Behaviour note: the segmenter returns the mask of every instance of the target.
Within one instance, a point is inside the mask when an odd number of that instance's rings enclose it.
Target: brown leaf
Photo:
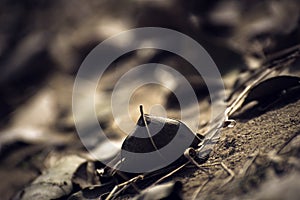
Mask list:
[[[54,161],[49,169],[44,170],[42,174],[38,177],[28,186],[18,193],[14,198],[14,200],[26,200],[37,199],[44,200],[53,199],[57,199],[70,194],[73,188],[72,182],[72,178],[74,173],[80,164],[86,161],[82,158],[75,155],[70,155],[68,156],[64,156],[58,160]]]

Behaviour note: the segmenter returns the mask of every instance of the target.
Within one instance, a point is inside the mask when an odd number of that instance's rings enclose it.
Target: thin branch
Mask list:
[[[244,177],[252,164],[253,164],[259,154],[259,152],[261,151],[257,150],[252,154],[252,158],[247,161],[242,169],[239,174],[240,176]]]
[[[221,161],[221,165],[226,172],[230,175],[222,185],[221,187],[223,187],[231,181],[233,181],[231,180],[235,177],[235,173],[230,169],[222,162]]]
[[[197,189],[193,194],[192,200],[195,200],[196,199],[198,195],[208,183],[210,180],[210,178],[209,178],[198,188]]]
[[[120,184],[116,185],[106,198],[105,200],[109,200],[113,199],[116,195],[123,191],[128,187],[125,187],[131,185],[129,184],[133,184],[137,181],[144,178],[144,176],[143,175],[139,175],[131,179]]]
[[[140,108],[140,112],[143,122],[145,125],[146,130],[149,138],[153,146],[160,156],[160,157],[164,158],[163,157],[159,151],[159,150],[156,145],[152,137],[147,123],[143,110],[143,106],[141,103]]]
[[[281,151],[295,138],[300,134],[300,132],[297,132],[293,134],[292,137],[287,140],[280,148],[277,152],[277,154],[280,154]]]
[[[167,178],[174,174],[183,168],[188,164],[191,162],[189,161],[185,163],[172,171],[159,179],[154,183],[150,186],[150,187],[155,185],[161,182]]]

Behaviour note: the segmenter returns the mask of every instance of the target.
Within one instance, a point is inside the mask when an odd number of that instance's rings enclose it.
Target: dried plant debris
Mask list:
[[[268,199],[284,199],[295,200],[299,199],[299,192],[300,184],[299,179],[300,177],[299,172],[294,172],[293,174],[289,174],[289,175],[278,178],[278,177],[267,180],[265,183],[264,182],[258,192],[254,193],[256,194],[249,195],[245,198],[253,199],[254,198],[259,200]]]
[[[141,105],[141,114],[140,118],[137,123],[137,127],[132,134],[128,135],[124,141],[122,146],[122,150],[123,155],[120,156],[125,160],[121,164],[120,168],[122,172],[122,167],[128,167],[131,165],[137,165],[142,167],[143,165],[149,163],[142,163],[138,160],[126,156],[126,151],[138,153],[147,153],[155,151],[158,151],[158,156],[162,156],[162,158],[168,156],[167,154],[165,155],[161,154],[159,150],[171,142],[175,136],[179,136],[182,140],[187,141],[191,140],[192,142],[190,146],[196,148],[201,141],[201,139],[188,128],[182,121],[166,118],[153,116],[144,114]],[[177,149],[181,149],[182,153],[181,152],[182,157],[178,159],[179,164],[183,164],[181,160],[182,160],[184,152],[185,148],[183,149],[178,146]],[[182,131],[179,134],[178,130]],[[153,166],[154,169],[158,166]],[[159,132],[156,131],[159,130]]]
[[[90,186],[79,191],[71,195],[68,199],[69,200],[94,200],[105,199],[108,195],[113,189],[115,185],[115,183],[113,182],[108,182],[108,183],[97,185]]]
[[[171,182],[154,186],[146,189],[142,191],[141,192],[140,194],[133,198],[133,200],[152,200],[167,199],[178,200],[182,199],[181,196],[182,183],[178,181],[174,181],[176,182]]]
[[[243,103],[243,105],[245,105],[252,101],[254,101],[258,102],[261,106],[261,107],[265,107],[269,104],[275,103],[278,99],[282,98],[286,95],[293,93],[293,95],[297,95],[299,93],[300,87],[300,77],[290,76],[278,76],[271,78],[264,81],[253,87],[248,94]]]
[[[282,90],[291,91],[298,88],[299,82],[298,77],[286,76],[280,76],[269,79],[265,79],[265,72],[261,70],[258,74],[250,79],[250,87],[246,87],[242,92],[244,98],[236,98],[234,102],[228,106],[225,115],[221,115],[208,124],[208,131],[204,131],[204,137],[194,133],[187,128],[186,132],[194,137],[194,142],[192,146],[184,152],[182,150],[182,156],[179,160],[160,170],[150,173],[133,174],[127,173],[101,166],[96,167],[96,162],[87,162],[81,159],[74,169],[65,163],[66,170],[61,163],[61,165],[51,167],[20,193],[17,197],[25,199],[40,195],[45,197],[58,198],[69,196],[69,199],[111,199],[120,198],[124,195],[136,196],[135,199],[157,199],[164,198],[168,199],[176,198],[180,199],[180,195],[173,190],[177,183],[168,182],[166,185],[159,186],[158,184],[171,178],[181,170],[193,165],[204,171],[207,177],[203,185],[197,193],[205,191],[205,187],[208,187],[215,177],[223,180],[216,180],[219,184],[218,188],[223,191],[226,188],[237,181],[241,181],[232,168],[223,162],[215,164],[205,163],[213,150],[214,144],[219,141],[221,143],[225,141],[224,147],[226,150],[218,155],[224,159],[235,155],[237,151],[236,139],[219,140],[220,134],[220,130],[225,127],[234,127],[235,122],[229,119],[232,115],[250,101],[264,99],[264,92],[265,88],[272,88],[272,84],[278,85],[282,80],[287,83],[278,87],[274,87],[273,91],[269,90],[267,95],[282,94]],[[149,115],[144,114],[142,108],[140,108],[141,115],[138,121],[138,126],[122,143],[121,148],[133,152],[145,152],[158,150],[173,137],[172,133],[181,121]],[[166,124],[160,132],[170,137],[161,137],[159,133],[152,137],[153,130],[150,127],[151,123],[160,124]],[[117,154],[116,158],[126,159],[120,163],[116,163],[121,170],[123,165],[136,165],[136,160],[128,160],[124,154]],[[65,185],[61,185],[61,178],[57,182],[56,169],[66,172],[69,167],[69,173],[62,177],[67,180]],[[95,143],[95,152],[103,155],[103,142]],[[134,137],[136,135],[151,136],[144,140]],[[276,157],[267,157],[271,163],[275,163]],[[217,174],[211,174],[210,169],[214,169],[219,168]],[[43,190],[47,187],[52,187],[45,193],[38,191]],[[280,170],[281,162],[276,162],[277,167],[276,170]],[[110,159],[118,152],[113,152],[107,158]],[[249,169],[245,175],[254,177],[252,173],[249,175]],[[53,176],[54,179],[44,178],[48,176]],[[247,168],[251,169],[252,161]],[[264,166],[266,168],[269,166],[267,162]],[[50,191],[54,196],[49,195]],[[263,169],[262,165],[259,169]]]
[[[293,123],[294,120],[298,120],[300,111],[299,107],[300,102],[298,98],[298,101],[277,109],[269,111],[259,116],[244,122],[237,121],[236,126],[230,129],[226,128],[222,132],[221,138],[216,145],[212,154],[205,164],[202,165],[202,170],[196,172],[190,177],[184,179],[184,198],[189,199],[193,196],[193,192],[189,191],[196,186],[199,187],[209,179],[208,183],[202,188],[200,188],[200,193],[196,198],[203,199],[232,199],[236,198],[249,199],[259,199],[256,195],[259,189],[263,194],[263,189],[260,185],[269,180],[280,179],[299,172],[299,142],[298,137],[300,129],[299,123]],[[220,162],[224,162],[228,168],[234,172],[235,176],[227,184],[220,188],[228,176],[221,168]],[[206,173],[203,169],[207,169]]]
[[[12,113],[10,121],[6,128],[1,129],[0,142],[0,147],[11,145],[17,142],[22,142],[30,144],[42,144],[54,146],[65,145],[71,143],[75,139],[73,134],[62,134],[52,128],[55,124],[57,120],[58,116],[58,103],[55,97],[55,91],[49,87],[45,87],[38,92],[32,97],[30,101],[23,105],[19,107],[18,112]],[[0,153],[1,155],[1,148]]]
[[[24,200],[39,199],[43,200],[56,199],[66,196],[70,194],[73,188],[72,179],[73,175],[76,169],[86,160],[82,158],[75,155],[65,155],[57,160],[57,158],[50,158],[55,161],[51,161],[49,168],[43,171],[41,175],[36,178],[33,182],[17,194],[13,199],[16,200],[21,199],[19,200]]]
[[[242,55],[250,68],[258,68],[264,61],[266,56],[279,50],[293,45],[299,43],[299,0],[277,1],[270,1],[256,2],[250,5],[247,1],[239,1],[231,0],[229,1],[205,2],[195,2],[191,5],[196,15],[204,34],[205,32],[219,42],[223,42],[227,47],[232,49]],[[289,16],[293,13],[292,17]],[[287,27],[285,29],[281,27]]]
[[[180,0],[164,1],[106,1],[92,0],[88,2],[64,1],[60,2],[31,0],[17,3],[6,0],[0,2],[1,17],[0,54],[2,70],[0,76],[0,154],[1,198],[6,199],[18,190],[13,199],[76,199],[80,200],[97,199],[182,199],[225,199],[239,199],[243,197],[250,199],[283,198],[297,199],[299,192],[297,180],[300,171],[299,152],[300,115],[299,106],[299,74],[294,73],[293,63],[300,55],[299,0],[286,0],[254,1],[250,4],[246,1],[225,0],[215,1]],[[118,147],[133,152],[145,152],[158,150],[172,140],[179,124],[188,124],[183,135],[194,138],[193,144],[187,149],[182,149],[180,158],[166,167],[150,173],[127,173],[107,167],[92,158],[83,158],[67,153],[74,150],[76,154],[87,154],[76,135],[71,102],[73,80],[83,58],[96,45],[111,35],[130,28],[147,26],[168,27],[185,33],[197,40],[210,53],[222,73],[232,69],[245,72],[237,77],[230,77],[235,86],[227,88],[229,94],[226,113],[209,120],[211,110],[206,85],[187,62],[170,53],[151,49],[129,52],[113,62],[100,81],[95,97],[96,115],[108,138],[114,140]],[[128,130],[132,130],[132,134],[126,137],[116,123],[109,109],[111,104],[110,96],[116,82],[133,67],[146,63],[161,63],[180,71],[191,84],[196,93],[203,121],[198,131],[201,135],[188,130],[188,125],[196,123],[194,105],[180,107],[173,91],[184,96],[188,93],[180,79],[167,71],[156,69],[154,79],[169,85],[172,91],[160,86],[148,85],[134,91],[128,109],[132,117],[141,127],[137,127],[127,115],[120,116],[118,120]],[[90,133],[86,135],[93,153],[104,159],[113,161],[123,158],[123,162],[115,165],[136,165],[136,160],[127,158],[116,149],[112,150],[103,138],[94,138],[93,133],[97,132],[85,110],[86,99],[81,98],[81,121]],[[143,79],[133,75],[119,90],[116,109],[123,109],[127,96],[135,83]],[[137,108],[142,102],[147,112],[154,103],[166,107],[166,116],[156,112],[140,117]],[[152,137],[151,123],[160,123],[167,122],[159,134]],[[179,121],[180,111],[190,114],[186,121]],[[48,153],[60,151],[60,156],[54,155],[43,161]],[[147,139],[135,137],[139,135],[151,136]],[[255,114],[250,116],[248,110]]]
[[[98,177],[97,178],[96,173],[97,165],[96,167],[97,162],[90,161],[86,161],[79,166],[73,175],[72,180],[73,184],[81,188],[82,189],[93,185],[97,185],[100,184]]]
[[[229,105],[225,113],[228,117],[233,115],[247,103],[252,100],[251,99],[244,102],[251,91],[253,91],[253,88],[257,88],[263,89],[261,88],[265,87],[270,84],[261,84],[264,86],[259,87],[258,85],[267,79],[278,76],[285,70],[289,69],[295,61],[299,58],[300,54],[300,49],[298,44],[296,46],[286,50],[279,52],[273,59],[261,66],[262,67],[253,71],[245,80],[240,82],[239,85],[234,88],[228,98]],[[255,96],[254,94],[262,94],[259,89],[255,89],[250,95]],[[277,89],[283,93],[287,92],[281,87]],[[275,81],[269,81],[271,82],[275,84]],[[291,84],[291,80],[287,83]],[[292,88],[296,90],[298,87]],[[275,78],[270,80],[277,80]],[[295,84],[297,83],[292,83]]]

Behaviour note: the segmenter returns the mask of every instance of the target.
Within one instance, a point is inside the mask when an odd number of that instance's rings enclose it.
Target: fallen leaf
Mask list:
[[[53,162],[50,168],[45,170],[40,176],[35,179],[32,183],[17,194],[12,200],[26,200],[37,199],[42,200],[57,199],[69,195],[73,189],[72,178],[75,171],[79,165],[86,161],[86,160],[82,158],[75,155],[71,155],[67,156],[64,156],[58,160]]]
[[[68,200],[97,200],[102,199],[102,197],[106,195],[113,189],[115,185],[113,182],[110,182],[102,185],[98,185],[87,187],[80,191],[75,193],[68,198]]]
[[[243,105],[245,105],[252,101],[256,101],[260,103],[261,104],[268,104],[268,103],[276,101],[279,97],[286,93],[295,88],[299,88],[300,86],[300,77],[293,76],[289,76],[285,75],[286,76],[278,76],[270,78],[264,81],[253,87],[245,99],[243,103]]]
[[[164,184],[154,186],[144,190],[140,194],[133,198],[133,200],[158,200],[163,199],[168,200],[166,199],[173,200],[178,200],[182,199],[181,194],[182,187],[182,183],[178,181],[174,182],[171,182]]]

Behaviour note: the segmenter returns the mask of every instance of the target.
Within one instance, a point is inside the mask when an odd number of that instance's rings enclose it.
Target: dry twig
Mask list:
[[[135,182],[144,178],[144,176],[143,175],[139,175],[127,181],[120,184],[116,185],[106,198],[106,200],[115,199],[113,198],[121,192],[125,190],[130,184],[134,184]]]
[[[244,166],[239,173],[239,176],[244,177],[252,164],[253,164],[259,154],[260,150],[259,152],[259,149],[257,150],[251,155],[251,159],[250,159],[246,162]]]
[[[221,187],[223,187],[231,181],[233,181],[231,180],[235,177],[235,173],[230,169],[222,162],[221,161],[221,165],[224,170],[230,175],[225,181],[222,185]]]
[[[201,186],[197,188],[197,190],[193,193],[192,200],[195,200],[199,194],[208,183],[210,180],[210,178],[208,178]]]

